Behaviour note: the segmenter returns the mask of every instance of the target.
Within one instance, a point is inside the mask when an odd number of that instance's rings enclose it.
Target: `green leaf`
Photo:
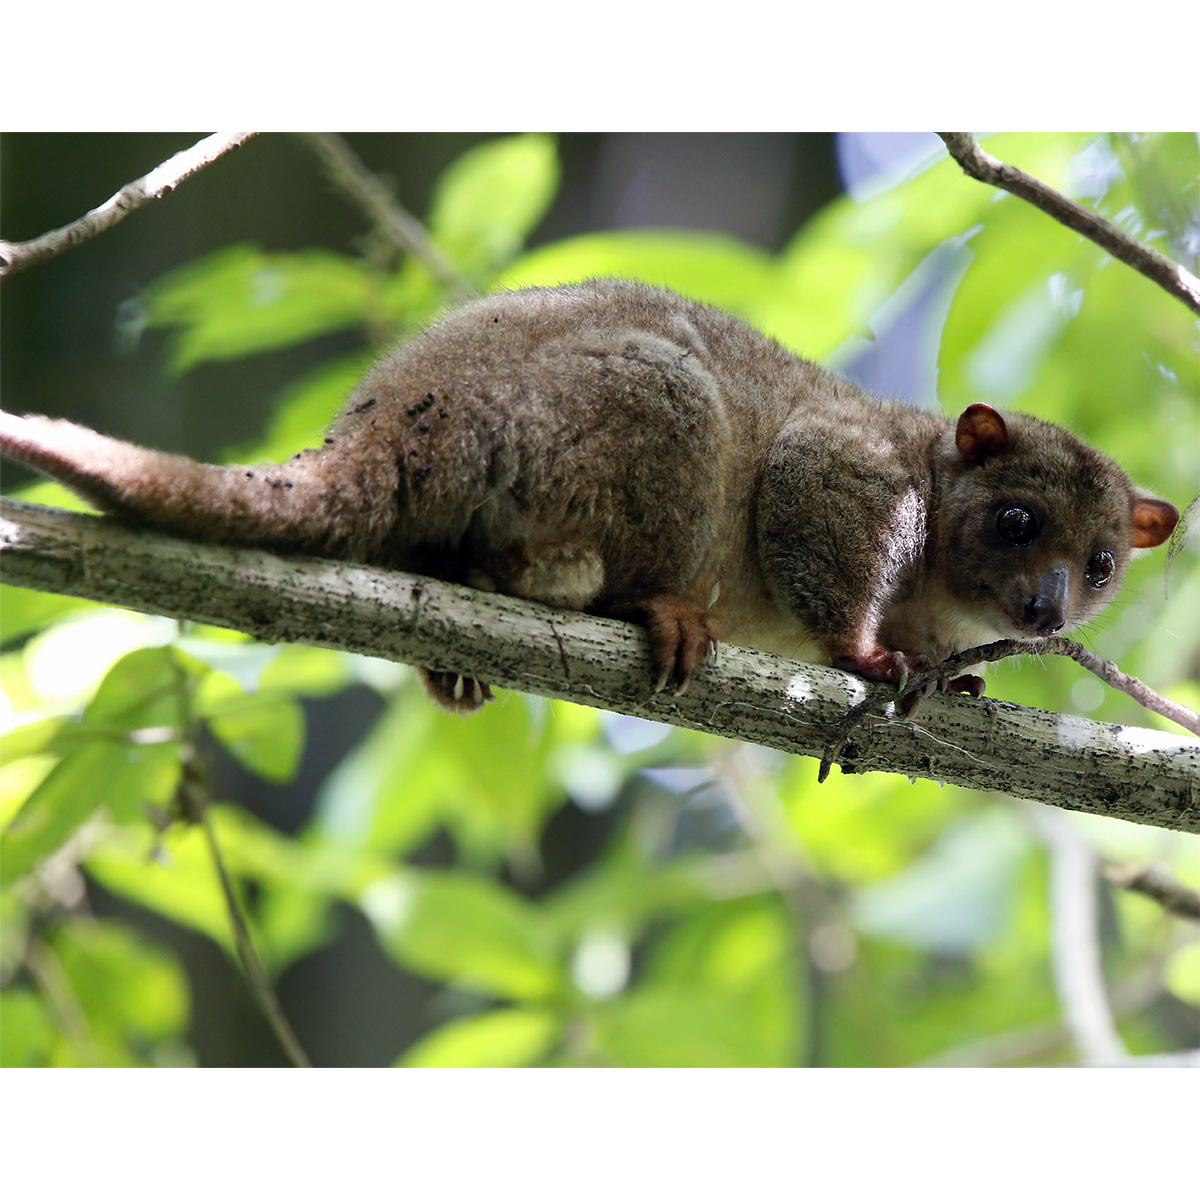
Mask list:
[[[394,875],[368,888],[360,900],[363,909],[374,924],[385,949],[407,967],[463,988],[514,999],[539,999],[562,991],[564,979],[536,907],[515,893],[488,880],[459,873],[411,872]]]
[[[175,326],[179,331],[172,351],[171,367],[180,373],[203,361],[236,359],[260,351],[286,346],[368,320],[379,300],[380,281],[364,264],[320,248],[272,255],[250,245],[234,245],[163,276],[144,294],[150,325]]]
[[[0,1068],[46,1066],[46,1061],[55,1038],[54,1023],[45,1003],[39,995],[24,988],[14,987],[0,992]]]
[[[110,669],[83,715],[84,725],[111,732],[163,728],[177,730],[183,721],[182,670],[184,659],[171,648],[163,646],[135,650],[119,659]]]
[[[163,807],[175,792],[181,767],[178,747],[172,744],[142,746],[97,739],[64,757],[26,801],[0,838],[0,869],[6,887],[13,884],[59,848],[102,806],[119,821],[140,820],[147,804]]]
[[[466,1017],[440,1026],[411,1048],[397,1061],[396,1066],[418,1068],[451,1067],[479,1067],[492,1068],[529,1066],[541,1060],[563,1036],[563,1019],[558,1015],[542,1011],[509,1008]]]
[[[802,227],[780,256],[778,286],[761,313],[760,326],[800,353],[817,360],[826,359],[848,339],[870,337],[872,317],[936,248],[994,219],[997,212],[1023,203],[967,178],[955,162],[944,156],[902,183],[861,202],[847,196],[828,205]],[[1007,135],[987,141],[989,151],[1016,162],[1055,186],[1080,142],[1079,135],[1061,135]]]
[[[761,1067],[786,1065],[763,1040],[748,1013],[745,998],[734,993],[666,985],[640,988],[598,1009],[590,1018],[589,1055],[608,1065],[627,1067]]]
[[[14,642],[60,619],[99,607],[93,602],[74,597],[54,595],[0,583],[0,638],[6,644]]]
[[[559,737],[573,737],[578,729],[565,721],[562,728],[536,703],[517,696],[487,707],[468,722],[434,708],[415,687],[400,690],[390,708],[348,759],[332,774],[322,792],[319,822],[330,837],[383,851],[404,852],[445,823],[472,863],[493,863],[505,853],[521,867],[531,867],[535,861],[538,834],[545,817],[566,801],[565,790],[547,773],[547,763]]]
[[[493,139],[464,152],[441,176],[435,188],[428,220],[431,236],[466,276],[483,282],[498,267],[513,257],[543,217],[558,190],[560,174],[554,138],[541,133]]]
[[[542,246],[517,260],[493,282],[496,288],[547,286],[602,276],[622,276],[673,289],[690,298],[721,307],[755,323],[765,300],[778,288],[774,263],[765,252],[727,236],[708,233],[665,230],[639,230],[585,235]]]
[[[184,972],[175,957],[116,921],[73,920],[55,930],[49,941],[76,998],[94,1032],[104,1031],[123,1042],[139,1039],[157,1041],[181,1036],[186,1030],[190,1017],[190,993]]]
[[[270,782],[285,783],[294,777],[304,748],[305,724],[304,712],[299,703],[291,697],[273,692],[246,693],[231,676],[213,671],[205,678],[195,698],[195,712],[205,718],[214,736],[242,766]]]
[[[0,762],[6,767],[26,756],[43,754],[53,749],[67,725],[66,718],[56,716],[27,721],[14,726],[0,738]]]
[[[654,917],[673,916],[701,905],[710,898],[711,892],[698,877],[705,860],[677,860],[667,863],[656,863],[621,855],[591,865],[558,889],[543,902],[543,910],[558,935],[564,938],[578,937],[588,929],[597,926],[614,926],[635,938]]]
[[[85,868],[104,888],[186,927],[201,931],[232,953],[232,939],[225,900],[201,828],[174,825],[157,838],[149,828],[121,830],[98,845],[84,859]]]
[[[1164,982],[1169,991],[1191,1006],[1200,1008],[1200,942],[1177,948],[1171,955],[1167,962],[1164,973]]]

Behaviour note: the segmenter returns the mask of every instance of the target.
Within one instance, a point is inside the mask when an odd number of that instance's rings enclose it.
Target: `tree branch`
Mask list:
[[[401,206],[389,188],[362,163],[342,137],[335,133],[301,133],[301,138],[319,159],[329,180],[359,206],[388,241],[398,249],[420,260],[438,283],[445,287],[455,302],[460,303],[472,298],[477,294],[433,241],[421,223]]]
[[[197,544],[126,528],[109,520],[6,500],[0,502],[0,547],[4,582],[236,629],[267,642],[294,641],[450,671],[497,684],[819,757],[849,711],[865,697],[889,692],[843,672],[730,646],[680,695],[654,694],[645,632],[634,626],[415,576],[338,562],[281,557],[261,551]],[[840,754],[844,771],[887,771],[980,789],[994,789],[1064,807],[1168,828],[1200,833],[1200,740],[993,701],[934,695],[909,719],[866,711]]]
[[[1200,314],[1200,280],[1188,270],[1093,212],[1076,203],[1041,181],[987,153],[969,132],[937,133],[966,174],[982,182],[1004,189],[1034,205],[1068,227],[1082,234],[1165,289],[1195,312]]]
[[[148,174],[126,185],[107,201],[70,224],[25,242],[11,242],[0,238],[0,279],[58,256],[66,250],[89,240],[123,220],[129,213],[170,192],[184,180],[255,135],[249,132],[213,134],[167,160]]]
[[[1155,863],[1142,866],[1111,862],[1101,864],[1101,874],[1111,884],[1142,895],[1158,903],[1169,913],[1193,921],[1200,922],[1200,892],[1186,886],[1172,876],[1163,865]]]

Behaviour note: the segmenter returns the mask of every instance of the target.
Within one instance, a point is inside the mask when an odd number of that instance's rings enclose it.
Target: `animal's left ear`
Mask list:
[[[978,466],[991,456],[1009,450],[1010,436],[1003,416],[991,406],[977,402],[967,407],[959,418],[956,429],[956,446],[965,466],[972,468]]]
[[[1132,504],[1133,528],[1131,542],[1132,548],[1146,548],[1160,545],[1171,535],[1179,519],[1179,513],[1173,505],[1148,493],[1139,490],[1134,493]]]

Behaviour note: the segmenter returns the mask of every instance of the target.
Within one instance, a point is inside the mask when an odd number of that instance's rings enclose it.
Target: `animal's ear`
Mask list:
[[[1161,545],[1171,535],[1179,519],[1179,513],[1173,505],[1139,489],[1134,494],[1132,505],[1133,526],[1131,544],[1133,548],[1146,548]]]
[[[975,468],[994,455],[1008,450],[1011,443],[1006,423],[1000,413],[990,406],[982,403],[975,403],[966,408],[959,418],[956,430],[956,446],[965,466]]]

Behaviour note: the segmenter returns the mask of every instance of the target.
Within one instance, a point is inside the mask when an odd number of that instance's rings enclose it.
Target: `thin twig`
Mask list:
[[[177,797],[180,815],[190,823],[201,827],[221,886],[239,960],[250,988],[272,1030],[290,1062],[296,1067],[311,1067],[311,1063],[291,1027],[265,968],[256,950],[238,898],[224,861],[224,857],[213,827],[209,810],[211,797],[202,769],[202,760],[197,749],[197,723],[192,710],[191,683],[176,663],[176,686],[181,708],[181,725],[191,749]]]
[[[419,259],[457,303],[475,297],[476,291],[432,240],[420,221],[403,208],[388,187],[365,166],[339,134],[311,132],[299,135],[320,161],[329,180],[363,210],[375,226],[396,248]]]
[[[1103,863],[1101,869],[1104,878],[1111,884],[1142,895],[1159,903],[1166,911],[1189,920],[1200,922],[1200,892],[1187,887],[1174,878],[1163,865],[1155,863],[1141,866],[1131,864]]]
[[[123,220],[129,213],[170,192],[184,180],[255,135],[249,132],[213,134],[167,160],[148,174],[126,185],[107,201],[70,224],[25,242],[13,242],[0,239],[0,278],[48,261],[70,248],[89,240]]]
[[[1143,706],[1195,734],[1200,735],[1200,715],[1189,708],[1156,692],[1139,679],[1122,671],[1112,661],[1103,659],[1085,647],[1065,637],[1055,636],[1039,640],[1035,643],[1013,639],[1006,639],[965,651],[946,660],[933,670],[914,678],[899,696],[899,700],[921,693],[940,680],[953,678],[974,666],[1022,654],[1053,655],[1068,657],[1098,676],[1107,685],[1126,694]]]
[[[968,175],[980,181],[1003,189],[1036,206],[1064,225],[1082,234],[1111,254],[1158,284],[1196,313],[1200,313],[1200,279],[1158,251],[1126,233],[1110,222],[1066,197],[1041,181],[987,153],[969,132],[938,133],[951,155]]]
[[[200,812],[199,822],[204,832],[212,860],[220,881],[234,935],[238,956],[251,989],[272,1029],[292,1064],[298,1067],[311,1067],[311,1063],[291,1028],[266,971],[256,952],[225,865],[221,851],[206,806]]]

